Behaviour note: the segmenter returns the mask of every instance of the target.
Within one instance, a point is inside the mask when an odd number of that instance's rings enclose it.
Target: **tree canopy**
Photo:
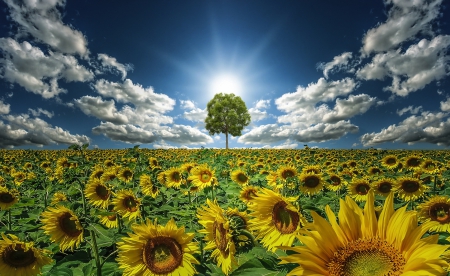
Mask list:
[[[224,133],[226,137],[226,147],[228,150],[228,134],[235,136],[241,136],[243,128],[249,124],[251,120],[251,117],[246,106],[244,101],[238,96],[231,94],[220,93],[215,95],[213,99],[208,102],[207,107],[207,117],[205,120],[206,128],[209,132],[210,135]]]

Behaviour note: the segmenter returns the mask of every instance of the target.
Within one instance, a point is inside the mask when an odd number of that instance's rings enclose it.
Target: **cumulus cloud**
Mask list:
[[[94,76],[92,72],[81,65],[78,62],[74,57],[64,55],[60,53],[54,53],[50,51],[48,56],[41,49],[33,46],[26,41],[19,43],[15,40],[10,38],[0,38],[0,49],[3,54],[4,58],[0,60],[0,73],[3,78],[12,83],[16,83],[28,90],[45,98],[52,98],[67,91],[58,86],[57,79],[64,79],[69,82],[74,81],[85,81],[92,80]]]
[[[269,116],[267,112],[268,111],[262,110],[270,107],[270,100],[259,100],[255,103],[255,107],[249,108],[248,111],[251,117],[251,121],[254,122],[256,122],[264,119],[268,117]]]
[[[196,109],[196,106],[194,102],[190,100],[180,100],[180,104],[182,109],[186,109],[191,110]]]
[[[26,145],[44,146],[54,144],[64,144],[68,145],[75,144],[82,144],[89,143],[90,139],[86,135],[71,134],[70,132],[59,127],[54,127],[43,120],[39,118],[30,118],[28,114],[22,114],[18,115],[3,115],[2,118],[10,123],[6,123],[0,119],[0,148],[9,148]]]
[[[387,76],[392,77],[392,85],[383,89],[390,91],[399,96],[405,96],[412,92],[416,91],[423,88],[430,83],[444,78],[450,71],[448,64],[450,57],[445,54],[450,45],[450,35],[439,35],[430,40],[422,39],[416,44],[411,45],[403,54],[400,49],[393,51],[389,51],[385,53],[379,53],[373,57],[372,62],[359,69],[356,74],[359,79],[369,80],[374,79],[382,80]]]
[[[105,101],[100,97],[84,96],[81,98],[75,100],[75,104],[81,111],[87,115],[93,116],[101,120],[113,123],[114,124],[124,124],[128,123],[128,119],[125,115],[118,112],[116,108],[114,100]]]
[[[449,114],[441,112],[434,113],[426,111],[424,111],[419,115],[413,115],[407,118],[400,123],[391,125],[377,133],[374,132],[365,134],[360,137],[361,143],[365,146],[372,146],[388,142],[398,142],[412,144],[420,142],[449,146],[450,144],[450,121],[448,118],[445,122],[441,120]]]
[[[349,63],[349,59],[353,58],[352,57],[352,53],[350,52],[345,52],[338,56],[335,56],[331,62],[325,63],[319,63],[318,68],[323,70],[323,74],[327,80],[328,78],[329,73],[334,73],[346,68]]]
[[[51,112],[47,110],[41,109],[43,108],[38,108],[37,110],[30,108],[28,110],[33,116],[37,117],[41,115],[42,114],[43,114],[49,118],[52,118],[54,116],[54,112]]]
[[[37,1],[29,0],[25,1],[15,0],[5,0],[10,10],[11,19],[19,26],[20,35],[31,35],[37,40],[45,43],[49,45],[54,49],[67,54],[77,54],[84,57],[88,56],[89,52],[87,48],[87,40],[81,32],[72,28],[61,21],[62,16],[57,7],[63,7],[67,1],[59,0]]]
[[[384,2],[388,5],[392,5],[389,11],[387,21],[369,30],[364,36],[361,51],[364,56],[374,52],[380,52],[390,50],[404,42],[413,39],[417,34],[424,33],[431,33],[431,24],[439,15],[439,10],[442,0],[427,1],[423,0],[416,0],[412,1],[406,0],[387,0]]]
[[[335,123],[339,121],[348,119],[358,114],[362,114],[366,112],[370,107],[376,103],[376,98],[370,96],[366,94],[362,94],[358,95],[351,95],[346,99],[337,99],[334,109],[330,112],[324,115],[323,119],[325,123]]]
[[[447,98],[446,101],[443,102],[442,100],[440,103],[440,109],[445,112],[448,111],[450,111],[450,98]]]
[[[0,114],[8,114],[10,111],[10,104],[8,104],[4,103],[1,99],[0,101]]]
[[[412,114],[417,114],[422,110],[422,106],[415,107],[411,106],[407,106],[409,107],[406,107],[400,110],[397,110],[397,114],[400,116],[401,116],[406,113],[409,112]],[[443,111],[445,111],[444,109]]]
[[[103,67],[102,69],[105,70],[109,70],[109,72],[117,72],[121,74],[122,76],[122,80],[124,80],[125,79],[127,75],[127,71],[133,70],[133,65],[129,64],[125,64],[119,63],[116,59],[116,58],[109,56],[106,54],[98,54],[98,60],[100,60]]]

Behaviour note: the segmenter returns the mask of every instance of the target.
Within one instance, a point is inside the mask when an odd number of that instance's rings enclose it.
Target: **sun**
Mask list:
[[[241,83],[238,78],[230,74],[223,74],[216,77],[212,80],[210,89],[211,93],[215,94],[220,93],[232,93],[236,95],[240,95],[242,91]]]

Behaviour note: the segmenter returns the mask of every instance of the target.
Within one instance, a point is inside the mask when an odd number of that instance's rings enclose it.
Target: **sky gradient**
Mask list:
[[[5,0],[0,3],[0,148],[39,149],[64,149],[73,144],[89,143],[91,148],[128,148],[138,144],[145,148],[225,148],[224,134],[211,136],[204,127],[207,103],[217,92],[234,93],[244,99],[253,121],[243,131],[242,136],[229,139],[229,148],[302,148],[306,145],[320,148],[447,149],[450,144],[450,2],[435,0],[268,1],[264,0],[228,1],[122,1]]]

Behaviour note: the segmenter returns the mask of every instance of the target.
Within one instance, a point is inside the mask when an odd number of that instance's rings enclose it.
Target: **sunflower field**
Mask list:
[[[292,150],[270,149],[172,149],[168,150],[131,148],[118,150],[90,150],[87,145],[74,145],[66,150],[0,150],[0,275],[53,275],[57,276],[84,275],[360,275],[448,275],[450,260],[450,152],[435,150],[330,150],[309,148]]]

